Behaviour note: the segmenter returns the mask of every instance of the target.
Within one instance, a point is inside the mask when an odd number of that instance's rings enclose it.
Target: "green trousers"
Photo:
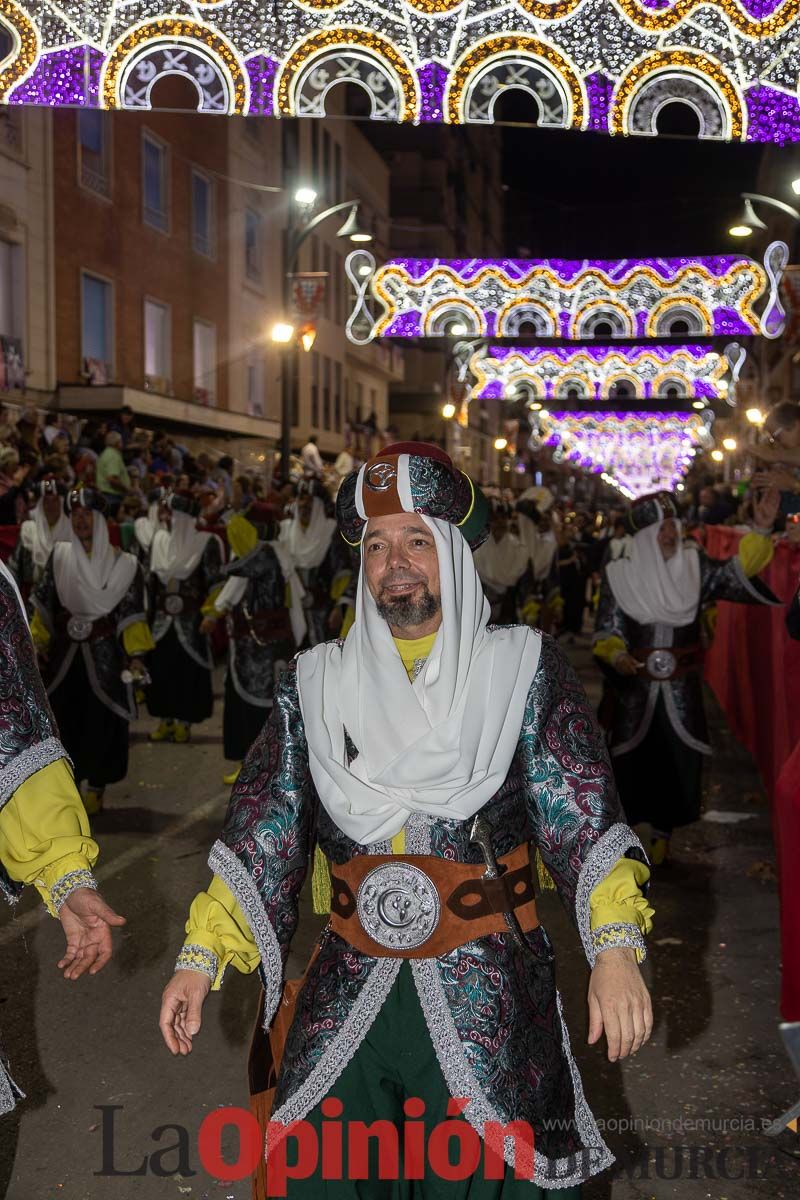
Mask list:
[[[465,1179],[444,1178],[445,1172],[431,1167],[430,1134],[434,1126],[449,1119],[467,1124],[463,1117],[448,1115],[449,1092],[434,1050],[408,961],[404,961],[389,995],[357,1051],[327,1096],[305,1119],[316,1133],[316,1147],[324,1147],[323,1130],[329,1136],[332,1118],[341,1124],[342,1168],[334,1179],[323,1177],[333,1173],[319,1161],[316,1170],[305,1179],[287,1177],[279,1188],[268,1187],[268,1198],[285,1195],[290,1200],[580,1200],[580,1186],[563,1189],[542,1189],[525,1179],[516,1179],[512,1168],[506,1163],[502,1179],[485,1178],[492,1170],[484,1170],[484,1142],[480,1140],[480,1163]],[[390,1122],[399,1132],[399,1178],[381,1178],[377,1138],[369,1138],[367,1156],[360,1169],[348,1171],[347,1122]],[[425,1146],[429,1151],[417,1157],[418,1168],[407,1168],[408,1159],[404,1155],[404,1122],[418,1121],[417,1130],[424,1124]],[[287,1175],[308,1161],[309,1148],[298,1139],[288,1138],[284,1149]],[[411,1098],[424,1102],[424,1113],[404,1114],[404,1102]],[[452,1144],[447,1156],[450,1163],[468,1162]],[[341,1112],[330,1112],[332,1097],[341,1102]],[[366,1174],[366,1178],[350,1178],[355,1173]],[[384,1158],[384,1175],[391,1158]],[[413,1179],[403,1178],[409,1174],[423,1175]]]

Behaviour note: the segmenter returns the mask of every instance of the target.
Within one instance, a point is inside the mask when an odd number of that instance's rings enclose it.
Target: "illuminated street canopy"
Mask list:
[[[352,341],[365,342],[375,337],[515,337],[558,338],[576,341],[599,339],[642,339],[676,336],[689,338],[756,334],[778,337],[786,319],[777,290],[789,253],[784,243],[774,242],[767,249],[763,267],[748,257],[731,256],[607,260],[421,259],[394,258],[378,268],[369,251],[354,251],[347,260],[347,271],[356,293],[356,302],[346,330]],[[765,301],[760,317],[755,307]]]
[[[487,0],[220,0],[200,0],[172,7],[156,0],[128,3],[121,0],[0,0],[0,20],[6,33],[7,52],[0,71],[0,98],[8,102],[56,105],[84,104],[137,109],[152,107],[154,86],[164,77],[178,73],[192,82],[200,111],[314,117],[325,116],[332,88],[346,82],[367,92],[373,120],[492,123],[499,99],[511,88],[527,93],[538,126],[653,136],[665,105],[678,102],[694,111],[701,138],[783,142],[800,140],[798,77],[800,0]]]
[[[622,347],[593,345],[569,347],[518,347],[492,346],[477,350],[468,365],[475,380],[469,399],[524,399],[545,404],[552,400],[595,401],[601,405],[621,399],[646,401],[654,398],[714,401],[728,398],[731,365],[724,355],[705,345],[670,346],[656,343]]]
[[[672,490],[688,470],[697,451],[711,445],[710,425],[714,417],[710,414],[631,412],[549,412],[533,413],[532,449],[545,444],[554,448],[553,461],[568,461],[586,470],[600,474],[629,498],[662,489]]]

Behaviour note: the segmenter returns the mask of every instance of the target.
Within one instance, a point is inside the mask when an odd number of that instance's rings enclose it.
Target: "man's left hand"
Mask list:
[[[112,942],[111,929],[126,924],[126,919],[113,911],[95,890],[88,888],[77,888],[66,900],[58,913],[66,937],[66,953],[58,963],[58,968],[63,970],[65,979],[76,980],[88,969],[90,975],[96,975],[110,959],[112,952]]]
[[[596,1043],[605,1030],[609,1058],[612,1062],[636,1052],[651,1036],[653,1025],[652,1002],[638,966],[635,950],[629,947],[615,947],[599,952],[590,977],[588,996],[589,1014],[589,1044]]]

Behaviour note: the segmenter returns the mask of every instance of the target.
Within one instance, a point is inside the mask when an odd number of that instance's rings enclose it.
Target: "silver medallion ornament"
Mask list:
[[[165,609],[168,614],[172,616],[178,615],[183,611],[184,605],[184,601],[180,595],[173,594],[166,596],[165,603]]]
[[[87,640],[91,635],[93,627],[93,622],[88,619],[75,616],[71,616],[67,623],[67,632],[70,639],[76,642],[82,642]]]
[[[424,944],[436,928],[440,918],[440,902],[436,887],[430,878],[419,868],[403,862],[382,864],[364,878],[358,890],[356,901],[358,914],[362,927],[373,940],[385,948],[395,950],[413,950]]]
[[[397,477],[396,467],[390,462],[378,462],[368,469],[366,476],[366,485],[372,491],[381,493],[389,490]]]
[[[666,680],[673,676],[677,667],[677,659],[671,651],[664,649],[659,649],[651,652],[646,661],[647,670],[653,679]]]

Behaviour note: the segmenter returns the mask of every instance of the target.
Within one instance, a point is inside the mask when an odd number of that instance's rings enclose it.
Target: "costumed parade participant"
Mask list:
[[[524,492],[515,506],[516,521],[520,540],[527,550],[531,566],[532,590],[526,605],[525,620],[549,633],[560,618],[563,607],[560,595],[557,556],[557,540],[552,528],[552,519],[550,511],[553,501],[552,493],[548,489],[535,487]]]
[[[261,731],[271,708],[278,678],[306,636],[307,627],[303,603],[304,591],[285,546],[269,538],[271,508],[251,503],[246,515],[236,513],[227,524],[227,536],[234,557],[225,570],[226,582],[214,599],[212,612],[204,618],[200,632],[211,634],[220,616],[226,615],[228,638],[228,661],[225,682],[223,728],[224,756],[236,764],[232,772],[223,779],[226,784],[235,783],[243,759]]]
[[[585,1099],[555,987],[553,946],[536,915],[530,842],[539,853],[580,933],[592,971],[589,993],[590,1043],[605,1032],[612,1061],[637,1050],[649,1036],[653,1013],[639,969],[653,913],[641,891],[650,875],[639,840],[624,822],[602,734],[576,675],[553,640],[525,626],[487,629],[489,610],[471,554],[485,537],[486,504],[480,490],[435,446],[412,443],[390,446],[343,482],[336,505],[340,532],[362,555],[355,622],[348,636],[301,653],[281,679],[269,720],[248,756],[233,792],[222,836],[211,851],[212,883],[191,905],[186,941],[162,1002],[161,1030],[172,1053],[190,1053],[206,995],[231,962],[241,971],[262,970],[264,1027],[271,1032],[251,1055],[251,1089],[275,1122],[303,1120],[320,1132],[324,1105],[343,1106],[344,1122],[385,1119],[401,1130],[414,1097],[426,1137],[462,1097],[464,1131],[491,1138],[491,1122],[519,1121],[535,1135],[535,1182],[513,1180],[514,1138],[498,1145],[504,1196],[575,1198],[581,1182],[613,1162]],[[331,919],[318,942],[293,1009],[281,1000],[285,962],[298,921],[298,897],[313,859],[315,897],[329,868]],[[345,1162],[342,1183],[326,1184],[316,1169],[286,1183],[289,1198],[362,1197],[365,1185],[349,1181]],[[499,1184],[481,1184],[477,1169],[470,1179],[445,1184],[448,1197],[499,1195]],[[426,1193],[424,1185],[402,1182],[385,1186],[397,1200]],[[279,1147],[271,1146],[266,1169],[279,1158]],[[426,1167],[424,1178],[435,1195],[435,1179]]]
[[[160,518],[164,527],[155,532],[151,548],[149,588],[153,613],[153,631],[156,647],[148,662],[151,683],[147,690],[147,706],[151,715],[160,718],[159,726],[149,735],[152,741],[184,743],[189,740],[191,725],[209,719],[213,713],[212,655],[208,636],[201,632],[202,610],[213,588],[219,584],[224,558],[222,543],[216,534],[198,530],[196,525],[197,507],[191,498],[171,493],[164,497],[160,507]]]
[[[71,527],[69,519],[64,511],[63,498],[64,490],[54,478],[48,478],[35,485],[36,503],[29,518],[20,525],[19,539],[8,564],[24,596],[28,595],[31,589],[41,578],[55,543],[69,541],[71,537]]]
[[[511,510],[503,501],[492,499],[490,503],[489,524],[489,536],[474,553],[474,563],[491,609],[491,622],[497,624],[512,624],[517,622],[522,600],[520,590],[529,565],[528,552],[520,540],[510,530]]]
[[[98,848],[90,833],[88,821],[36,664],[36,657],[19,592],[5,566],[0,562],[0,706],[3,718],[0,740],[0,894],[13,904],[19,899],[24,885],[35,885],[51,915],[61,920],[67,947],[57,965],[71,981],[85,973],[96,974],[112,956],[111,927],[125,924],[124,918],[113,912],[100,896],[91,869],[98,857]],[[9,1112],[24,1095],[7,1071],[0,1054],[0,1115]]]
[[[335,599],[331,593],[333,581],[346,557],[346,548],[333,541],[337,521],[328,515],[326,504],[328,499],[321,485],[314,480],[306,480],[299,484],[292,516],[281,522],[279,542],[288,552],[305,590],[304,602],[308,626],[308,641],[312,647],[328,637],[327,621]]]
[[[160,508],[164,495],[164,489],[160,488],[148,496],[148,510],[146,516],[137,517],[134,522],[134,527],[136,546],[136,551],[146,575],[149,571],[150,559],[152,545],[155,535],[162,527],[160,516]]]
[[[651,858],[655,864],[665,861],[672,829],[696,821],[700,815],[703,758],[711,753],[703,702],[703,656],[700,621],[703,608],[717,600],[750,603],[779,603],[766,586],[754,577],[771,562],[773,548],[769,535],[778,509],[779,495],[775,490],[760,493],[753,503],[756,529],[741,540],[737,556],[725,561],[710,559],[694,541],[684,542],[677,498],[664,491],[641,497],[632,504],[627,520],[632,539],[627,556],[606,564],[601,583],[593,652],[603,666],[606,686],[602,709],[619,791],[630,824],[652,826]]]
[[[80,488],[68,492],[65,506],[71,522],[71,541],[56,544],[43,576],[31,595],[34,613],[31,626],[50,700],[78,784],[87,781],[84,803],[90,815],[101,809],[105,787],[126,778],[128,766],[129,724],[137,714],[129,675],[142,675],[145,669],[139,656],[152,650],[154,644],[146,622],[143,576],[136,558],[110,545],[103,498],[92,489]]]

